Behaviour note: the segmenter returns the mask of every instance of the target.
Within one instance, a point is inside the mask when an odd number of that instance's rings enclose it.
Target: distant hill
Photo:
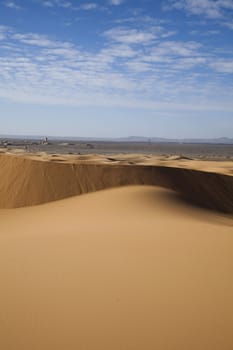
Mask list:
[[[41,136],[29,135],[0,135],[0,139],[25,140],[39,140],[43,139],[47,136],[49,140],[54,141],[79,141],[88,142],[86,141],[95,142],[136,142],[134,143],[142,142],[149,143],[147,142],[156,143],[171,143],[200,144],[228,144],[233,145],[233,138],[223,137],[207,139],[209,138],[183,138],[181,139],[177,138],[173,139],[171,138],[149,137],[140,136],[118,137],[120,138],[83,137],[73,136],[75,137],[50,136],[45,135]]]
[[[125,142],[144,142],[163,143],[171,142],[174,143],[201,143],[220,144],[233,144],[233,138],[222,137],[218,138],[209,139],[207,138],[203,139],[195,138],[173,139],[169,138],[149,137],[131,136],[129,137],[116,139],[114,140]]]

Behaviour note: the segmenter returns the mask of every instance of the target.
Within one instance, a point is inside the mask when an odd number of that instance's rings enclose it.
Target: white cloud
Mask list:
[[[233,1],[231,0],[172,0],[167,3],[164,3],[164,8],[167,9],[171,9],[184,10],[191,14],[196,15],[203,15],[206,17],[213,19],[218,19],[222,17],[223,17],[225,9],[226,10],[232,10],[233,8]]]
[[[160,43],[154,48],[152,53],[156,56],[163,57],[173,57],[177,56],[186,57],[193,57],[197,55],[198,54],[197,49],[199,49],[201,45],[200,43],[194,42],[190,42],[170,41],[166,41],[161,43]]]
[[[125,1],[123,0],[109,0],[109,3],[112,5],[116,6],[120,5]]]
[[[11,28],[10,28],[6,26],[0,25],[0,40],[2,40],[6,39],[11,32]]]
[[[113,41],[125,44],[143,44],[145,45],[150,44],[155,40],[159,38],[166,38],[175,34],[177,33],[174,31],[165,31],[163,27],[158,25],[154,26],[148,25],[147,28],[143,29],[138,29],[126,27],[115,27],[104,32],[103,35],[107,38]]]
[[[219,61],[211,62],[209,66],[218,72],[222,73],[226,73],[233,74],[233,60],[217,60]]]
[[[16,9],[17,10],[21,9],[21,6],[20,6],[14,2],[12,1],[7,1],[3,3],[5,6],[11,9]]]
[[[127,62],[127,66],[132,70],[144,72],[147,71],[156,74],[164,74],[161,72],[170,72],[171,76],[175,76],[179,71],[181,72],[196,67],[206,66],[208,61],[206,57],[200,52],[201,44],[194,42],[163,41],[165,42],[160,42],[153,46],[143,54],[136,56],[136,54],[131,61]]]
[[[52,8],[53,7],[58,7],[65,8],[69,9],[67,8],[72,8],[73,6],[71,2],[64,0],[43,0],[42,3],[43,6]]]
[[[219,6],[226,9],[233,9],[233,1],[231,0],[219,0],[217,1]]]
[[[233,30],[233,21],[226,21],[223,23],[225,27],[229,27],[228,28]]]
[[[72,44],[71,43],[67,43],[56,41],[51,40],[46,36],[33,33],[29,33],[25,34],[14,34],[12,35],[12,39],[18,40],[20,42],[25,44],[43,47],[53,48],[51,47],[60,48],[71,48],[72,46]]]
[[[42,5],[49,8],[57,7],[67,9],[78,11],[79,10],[86,10],[86,11],[90,10],[99,9],[103,9],[104,7],[98,5],[97,3],[93,2],[88,2],[78,5],[80,4],[75,4],[75,6],[72,2],[64,0],[44,0],[43,2],[42,0]]]
[[[134,57],[138,54],[137,50],[134,49],[130,46],[126,44],[119,43],[115,44],[114,42],[114,44],[102,50],[102,55],[104,55],[106,57],[111,58],[112,61],[115,58],[129,58],[127,59]]]
[[[97,8],[99,6],[95,3],[87,3],[80,5],[80,9],[85,10],[92,10]]]
[[[48,7],[54,7],[54,3],[51,1],[43,1],[42,4],[43,6]]]
[[[151,31],[144,31],[135,29],[131,29],[125,28],[118,27],[111,29],[104,32],[104,36],[114,41],[122,43],[131,44],[145,44],[150,42],[157,37],[156,34]]]
[[[111,34],[101,48],[95,51],[82,50],[72,43],[54,40],[47,36],[34,33],[14,33],[10,28],[0,28],[4,34],[1,45],[0,62],[0,98],[5,98],[16,101],[32,103],[74,105],[119,106],[137,107],[153,109],[174,107],[180,110],[196,109],[229,109],[233,99],[232,84],[228,83],[226,88],[222,77],[232,72],[232,64],[230,60],[223,59],[220,53],[216,56],[205,53],[205,47],[194,41],[186,42],[171,40],[161,37],[165,30],[161,28],[157,32],[158,39],[154,40],[149,37],[133,35],[138,34],[137,29],[133,29],[127,34],[133,34],[130,40],[112,40]],[[225,107],[216,103],[223,98],[227,102]],[[145,29],[143,33],[151,33]],[[137,43],[146,45],[131,45]]]

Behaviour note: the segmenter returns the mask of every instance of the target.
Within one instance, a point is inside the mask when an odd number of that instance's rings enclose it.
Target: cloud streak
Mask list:
[[[4,6],[10,9],[20,10],[22,7],[18,5],[18,4],[13,1],[7,1],[3,3]]]
[[[42,6],[49,8],[60,8],[69,10],[80,11],[87,11],[100,9],[102,10],[106,8],[104,6],[100,6],[98,3],[92,2],[87,2],[79,5],[79,4],[64,0],[45,0],[41,2]]]
[[[204,15],[204,16],[212,19],[216,19],[220,18],[224,16],[224,11],[229,10],[233,10],[233,4],[232,0],[171,0],[168,4],[164,4],[164,8],[167,9],[171,9],[184,10],[191,14],[196,15]]]
[[[109,0],[109,4],[114,6],[118,6],[122,4],[123,2],[124,4],[124,0]]]
[[[61,104],[69,106],[107,106],[130,107],[134,106],[156,110],[171,106],[179,110],[206,109],[233,110],[232,82],[226,89],[224,75],[228,79],[229,74],[233,73],[233,60],[224,58],[219,54],[206,52],[205,47],[196,41],[185,41],[169,40],[169,31],[162,27],[149,27],[139,30],[135,28],[128,29],[116,26],[101,34],[106,40],[102,46],[94,51],[85,50],[70,42],[54,40],[47,36],[36,33],[18,33],[7,27],[0,27],[1,50],[0,61],[0,97],[14,101],[48,104]]]

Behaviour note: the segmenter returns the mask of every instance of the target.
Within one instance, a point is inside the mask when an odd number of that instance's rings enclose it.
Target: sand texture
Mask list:
[[[1,153],[0,158],[0,316],[0,349],[7,350],[165,350],[233,350],[233,218],[232,213],[233,189],[232,164],[228,163],[198,165],[199,161],[184,159],[156,158],[139,155],[99,156],[28,155]]]

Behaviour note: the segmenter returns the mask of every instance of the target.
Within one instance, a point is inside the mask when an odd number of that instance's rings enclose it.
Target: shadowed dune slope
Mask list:
[[[0,209],[0,273],[1,279],[0,318],[0,349],[7,350],[145,350],[228,350],[232,349],[233,339],[232,325],[233,319],[233,281],[232,277],[233,263],[233,245],[232,222],[211,211],[188,206],[172,191],[151,186],[131,186],[92,193],[42,205],[11,210]]]
[[[156,185],[177,191],[181,195],[188,200],[204,207],[228,213],[233,213],[233,176],[195,170],[157,165],[134,165],[106,164],[96,162],[92,164],[75,163],[67,162],[62,163],[49,161],[38,160],[25,156],[25,157],[9,154],[0,154],[0,208],[15,208],[36,205],[58,200],[81,194],[114,187],[129,185]]]

